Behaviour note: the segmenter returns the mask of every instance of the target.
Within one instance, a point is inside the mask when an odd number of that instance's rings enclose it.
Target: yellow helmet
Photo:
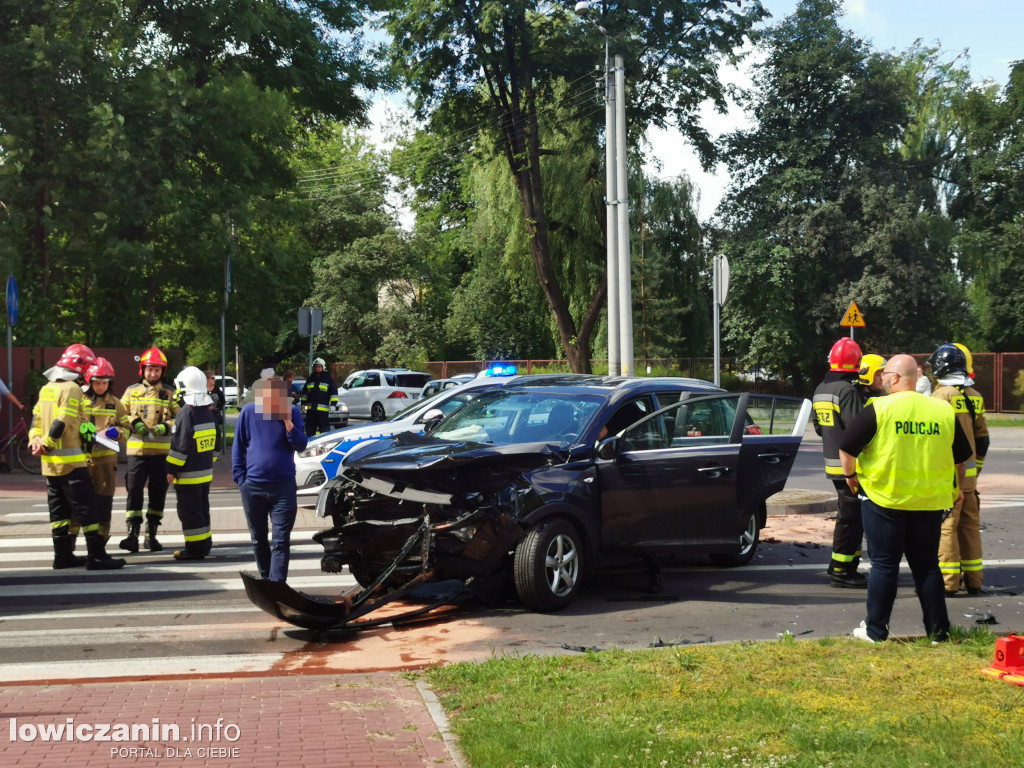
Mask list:
[[[967,375],[974,379],[975,374],[973,368],[973,360],[971,352],[964,344],[954,343],[954,346],[958,347],[964,354],[967,362]]]
[[[886,359],[880,355],[874,354],[864,354],[861,359],[858,382],[863,385],[869,387],[873,384],[876,372],[886,365]]]

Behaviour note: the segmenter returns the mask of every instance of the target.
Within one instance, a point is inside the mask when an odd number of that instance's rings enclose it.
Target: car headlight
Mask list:
[[[341,441],[339,440],[333,440],[317,444],[297,454],[301,458],[306,458],[319,456],[327,453],[334,449]]]

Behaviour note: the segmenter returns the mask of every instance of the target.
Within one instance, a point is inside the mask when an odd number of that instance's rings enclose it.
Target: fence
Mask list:
[[[1000,353],[974,353],[975,387],[984,398],[987,412],[1024,413],[1024,353],[1004,352]],[[731,391],[745,390],[760,394],[782,394],[808,397],[812,392],[799,390],[786,381],[764,376],[760,370],[741,366],[736,359],[722,360],[722,386]],[[712,380],[714,376],[714,358],[636,359],[634,368],[638,375],[681,376]],[[430,373],[434,378],[448,378],[461,373],[476,373],[485,369],[491,362],[489,361],[434,361],[411,364],[414,369]],[[516,365],[521,373],[529,374],[537,372],[571,372],[567,360],[508,360],[501,362]],[[341,362],[330,365],[333,378],[340,384],[346,376],[359,368],[356,364]],[[594,373],[607,374],[607,361],[603,359],[592,359],[591,364]],[[923,366],[930,353],[912,355]]]

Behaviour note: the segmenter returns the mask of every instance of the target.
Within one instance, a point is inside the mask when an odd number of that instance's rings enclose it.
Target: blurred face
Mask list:
[[[258,381],[255,403],[256,411],[266,420],[283,419],[290,416],[291,410],[287,394],[287,387],[284,381],[276,379]]]
[[[211,393],[214,388],[215,384],[215,376],[207,376],[207,391]]]
[[[869,388],[871,391],[878,392],[882,390],[882,370],[876,370],[873,380]]]
[[[144,378],[151,383],[155,383],[159,382],[163,375],[164,368],[161,366],[146,365],[144,368]]]
[[[97,395],[102,395],[106,393],[109,388],[110,381],[105,378],[97,378],[95,377],[91,379],[90,386],[91,390]]]

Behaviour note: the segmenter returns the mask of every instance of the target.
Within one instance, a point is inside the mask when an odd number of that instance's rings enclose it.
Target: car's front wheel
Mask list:
[[[752,560],[758,547],[760,528],[758,511],[754,511],[750,515],[744,528],[739,537],[739,549],[732,553],[714,553],[710,555],[712,562],[718,566],[732,567],[745,565]]]
[[[371,420],[374,422],[380,422],[385,420],[386,416],[384,408],[382,404],[378,402],[373,404],[371,408]]]
[[[516,547],[513,566],[516,591],[523,604],[530,609],[543,612],[561,609],[568,605],[578,592],[582,570],[582,552],[581,539],[575,527],[565,519],[552,519],[530,529]]]

